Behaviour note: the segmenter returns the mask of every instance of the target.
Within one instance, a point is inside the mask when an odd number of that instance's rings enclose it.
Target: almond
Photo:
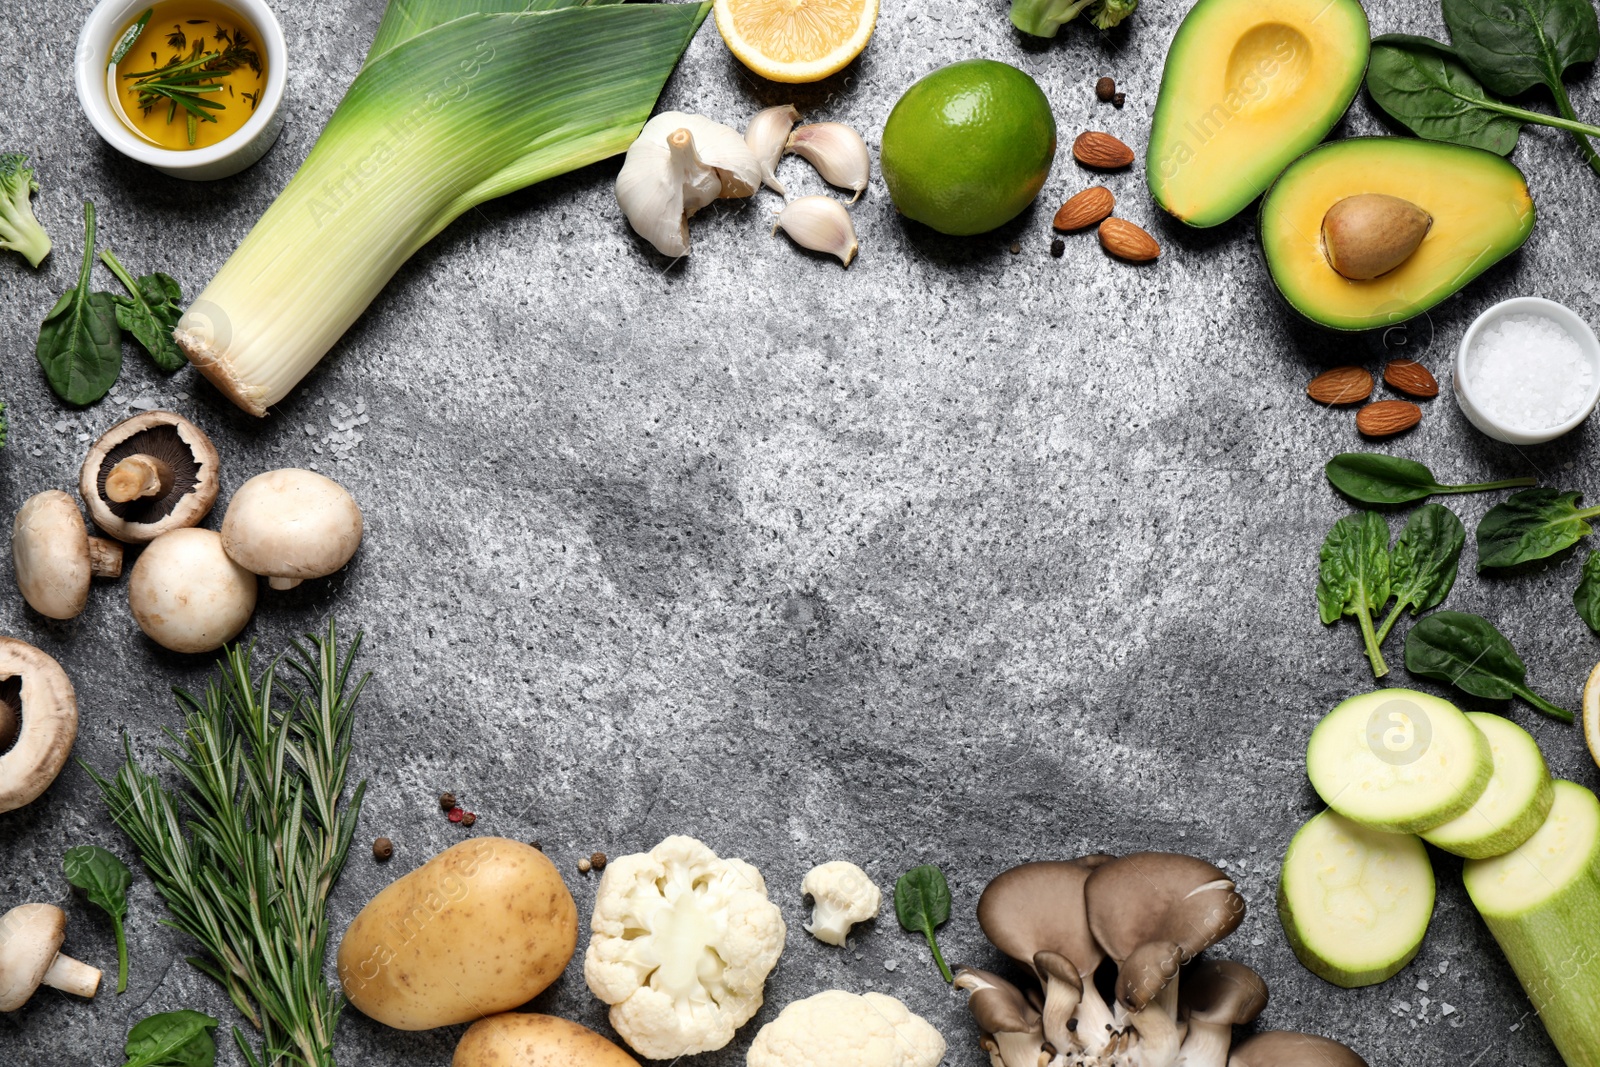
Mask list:
[[[1386,365],[1383,374],[1384,381],[1391,387],[1400,392],[1419,399],[1430,399],[1438,396],[1439,388],[1437,380],[1423,365],[1411,360],[1395,360]]]
[[[1346,405],[1364,402],[1370,397],[1375,384],[1373,376],[1366,369],[1356,366],[1341,366],[1326,371],[1313,378],[1306,387],[1307,395],[1317,403],[1331,406]]]
[[[1113,217],[1105,219],[1101,224],[1098,231],[1100,242],[1105,250],[1112,255],[1127,261],[1139,263],[1155,260],[1160,255],[1160,246],[1150,234],[1131,222]]]
[[[1135,158],[1133,150],[1113,135],[1096,131],[1088,131],[1079,135],[1073,146],[1073,154],[1082,165],[1098,169],[1119,169],[1131,165]]]
[[[1111,215],[1115,205],[1115,197],[1108,188],[1097,186],[1083,190],[1067,200],[1054,217],[1053,225],[1055,229],[1065,231],[1081,230],[1100,223]]]
[[[1386,437],[1401,433],[1416,426],[1421,421],[1422,411],[1417,405],[1408,401],[1386,400],[1367,405],[1357,413],[1356,424],[1359,432],[1369,437]]]

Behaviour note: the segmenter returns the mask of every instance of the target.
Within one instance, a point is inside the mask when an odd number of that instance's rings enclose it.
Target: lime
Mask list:
[[[1047,98],[1032,77],[1014,66],[991,60],[973,59],[944,66],[916,82],[897,103],[888,120],[882,140],[881,167],[894,202],[901,214],[949,235],[970,235],[989,231],[1015,218],[1037,197],[1049,173],[1057,147],[1056,125]]]

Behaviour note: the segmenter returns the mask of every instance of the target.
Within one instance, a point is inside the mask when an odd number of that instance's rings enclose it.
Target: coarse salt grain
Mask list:
[[[1521,314],[1505,316],[1484,329],[1473,343],[1464,367],[1472,402],[1484,416],[1505,427],[1524,432],[1536,432],[1558,426],[1579,413],[1593,384],[1594,370],[1577,341],[1559,324],[1543,316]]]

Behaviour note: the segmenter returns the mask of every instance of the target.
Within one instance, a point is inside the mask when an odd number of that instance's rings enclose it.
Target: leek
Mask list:
[[[711,8],[710,3],[629,5],[607,0],[478,0],[472,13],[456,17],[463,4],[441,0],[394,0],[387,9],[366,62],[300,170],[177,324],[173,335],[192,363],[240,407],[258,416],[287,395],[338,341],[404,262],[463,212],[491,199],[618,154],[636,139],[666,81]]]

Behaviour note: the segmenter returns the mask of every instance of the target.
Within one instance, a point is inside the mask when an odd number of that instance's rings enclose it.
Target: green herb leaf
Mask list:
[[[113,66],[121,61],[136,43],[152,17],[153,8],[147,8],[140,16],[133,25],[129,27],[119,39],[112,51],[109,62]]]
[[[1374,628],[1373,616],[1390,598],[1391,567],[1388,527],[1382,516],[1369,510],[1356,515],[1338,519],[1321,548],[1317,597],[1321,621],[1329,626],[1346,616],[1355,616],[1360,626],[1364,647],[1375,677],[1381,678],[1388,673]]]
[[[1507,113],[1499,101],[1492,98],[1450,47],[1424,37],[1391,33],[1374,38],[1367,77],[1367,89],[1376,103],[1389,115],[1422,138],[1480,148],[1506,157],[1515,149],[1525,120]]]
[[[1516,96],[1540,84],[1559,91],[1565,71],[1574,64],[1592,62],[1600,53],[1600,26],[1592,0],[1442,0],[1443,15],[1456,53],[1489,89],[1502,96]]]
[[[953,982],[953,976],[943,957],[936,940],[936,929],[949,920],[951,911],[951,896],[946,878],[937,866],[925,865],[914,868],[901,876],[896,885],[894,900],[897,918],[902,928],[909,932],[923,934],[944,980],[948,983]]]
[[[216,1047],[211,1032],[219,1026],[218,1019],[187,1009],[148,1016],[131,1029],[125,1045],[126,1062],[122,1067],[215,1067]]]
[[[42,323],[35,354],[54,393],[69,404],[88,405],[102,399],[119,377],[122,363],[121,338],[111,294],[90,291],[90,272],[94,261],[95,219],[93,204],[85,202],[85,250],[77,286],[65,292]]]
[[[1573,64],[1593,62],[1600,53],[1600,24],[1591,0],[1442,0],[1443,13],[1459,58],[1489,89],[1501,95],[1514,97],[1542,83],[1549,89],[1562,116],[1570,121],[1577,118],[1562,80]],[[1600,157],[1584,135],[1568,130],[1593,169],[1600,173]]]
[[[1582,568],[1581,579],[1573,598],[1574,605],[1579,615],[1592,631],[1600,634],[1600,552],[1591,551]]]
[[[1442,610],[1419,621],[1407,634],[1405,646],[1405,664],[1410,673],[1447,683],[1469,694],[1488,699],[1506,700],[1518,696],[1541,711],[1565,722],[1573,722],[1574,714],[1543,699],[1526,686],[1526,666],[1507,639],[1487,620],[1477,615]]]
[[[131,871],[117,856],[99,846],[85,845],[69,849],[63,856],[63,872],[69,884],[85,891],[87,899],[105,912],[111,919],[118,953],[118,978],[116,992],[121,995],[126,989],[128,969],[128,955],[124,927],[127,910],[127,891],[132,881]]]
[[[113,297],[116,307],[116,319],[121,328],[131,334],[161,370],[171,374],[186,365],[187,359],[173,338],[173,331],[183,313],[181,288],[174,279],[163,273],[146,274],[135,281],[109,248],[100,252],[100,258],[129,292],[127,297]]]
[[[1381,647],[1402,611],[1408,608],[1413,616],[1438,606],[1448,595],[1457,577],[1459,560],[1466,537],[1463,524],[1451,510],[1439,504],[1426,504],[1414,511],[1391,552],[1391,586],[1396,602],[1376,635]]]
[[[1519,478],[1486,483],[1447,485],[1439,483],[1425,465],[1412,460],[1375,453],[1346,453],[1334,457],[1325,467],[1326,476],[1339,492],[1357,502],[1376,505],[1400,505],[1424,499],[1431,495],[1471,493],[1536,485],[1535,478]]]
[[[1581,492],[1563,492],[1548,488],[1535,488],[1514,494],[1486,514],[1476,530],[1479,569],[1509,567],[1550,557],[1576,543],[1592,531],[1587,519],[1600,515],[1600,509],[1581,509],[1577,507]]]

